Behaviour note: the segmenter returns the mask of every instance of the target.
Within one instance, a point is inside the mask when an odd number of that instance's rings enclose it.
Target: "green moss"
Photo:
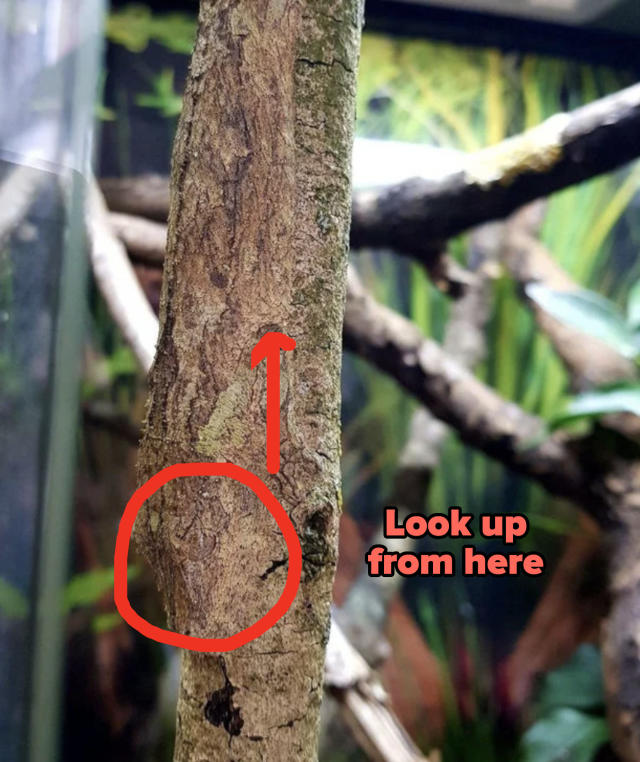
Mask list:
[[[497,181],[506,187],[518,177],[527,172],[548,172],[563,156],[562,134],[568,118],[567,114],[558,114],[539,125],[523,133],[473,155],[473,160],[466,169],[468,180],[487,185]]]

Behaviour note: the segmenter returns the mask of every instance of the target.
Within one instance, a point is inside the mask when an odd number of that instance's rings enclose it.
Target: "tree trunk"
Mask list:
[[[360,0],[202,0],[198,31],[173,158],[171,205],[157,353],[151,376],[147,424],[140,455],[141,480],[174,462],[230,460],[262,478],[292,519],[303,547],[302,585],[290,610],[269,632],[237,650],[221,655],[183,651],[175,761],[315,760],[324,650],[328,635],[330,595],[336,560],[336,534],[339,504],[339,440],[341,338],[350,209],[350,164],[357,55],[361,21]],[[147,502],[136,523],[136,538],[153,567],[164,596],[170,629],[201,637],[227,637],[260,619],[281,595],[287,572],[287,548],[270,514],[247,488],[228,479],[203,477],[174,480]],[[265,365],[250,370],[251,349],[267,331],[282,331],[297,340],[297,350],[282,355],[281,469],[276,475],[267,474],[265,463]]]
[[[603,627],[602,650],[605,687],[607,696],[607,706],[613,744],[618,755],[626,762],[638,762],[640,755],[640,567],[639,559],[640,537],[640,461],[619,462],[610,471],[604,482],[612,495],[609,499],[616,522],[609,531],[608,541],[610,569],[609,589],[611,596],[611,609]]]

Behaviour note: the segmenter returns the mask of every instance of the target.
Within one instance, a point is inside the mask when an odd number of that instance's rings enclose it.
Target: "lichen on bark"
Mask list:
[[[183,651],[175,755],[176,762],[314,760],[332,579],[335,567],[339,485],[339,439],[341,337],[350,208],[350,167],[356,71],[362,8],[359,0],[201,0],[198,31],[173,156],[171,204],[157,352],[151,375],[147,422],[140,455],[140,480],[174,462],[203,460],[235,462],[262,477],[290,515],[303,546],[304,566],[300,591],[286,616],[261,638],[224,656]],[[245,487],[228,480],[204,477],[172,481],[150,499],[136,521],[135,539],[155,570],[171,629],[197,636],[226,637],[261,618],[280,596],[286,575],[286,547],[269,513]],[[265,469],[265,367],[250,370],[250,350],[269,330],[283,331],[297,340],[296,351],[282,355],[281,470],[270,476]]]

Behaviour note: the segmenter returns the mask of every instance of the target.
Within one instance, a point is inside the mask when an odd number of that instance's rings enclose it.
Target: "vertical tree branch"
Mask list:
[[[403,728],[390,707],[388,698],[378,678],[341,632],[339,625],[332,619],[331,630],[326,652],[324,682],[325,688],[338,700],[342,713],[361,745],[372,759],[395,760],[398,742],[402,743],[402,752],[414,762],[424,759]],[[115,232],[132,254],[156,264],[165,262],[166,225],[134,216],[111,214],[110,221]],[[100,410],[90,405],[84,411],[86,419],[118,433],[135,444],[140,440],[140,432],[128,420],[112,415],[110,411]],[[138,314],[134,303],[120,318],[130,321],[125,334],[133,337],[138,329],[131,320],[131,316]],[[118,267],[109,267],[107,272],[118,281],[121,273]],[[107,233],[100,226],[91,225],[90,234]],[[98,284],[103,292],[110,289],[103,278]],[[153,347],[149,347],[140,358],[153,353]],[[92,241],[93,246],[104,249],[104,244]],[[107,250],[113,257],[117,253],[113,246]],[[134,350],[141,344],[139,339],[131,346]]]
[[[140,456],[141,479],[173,462],[193,460],[230,461],[249,469],[265,480],[291,517],[303,545],[304,563],[301,589],[288,615],[258,640],[223,656],[183,652],[175,760],[314,760],[335,555],[339,492],[339,440],[341,331],[350,203],[350,157],[360,16],[359,1],[301,0],[202,0],[197,38],[173,158],[172,192],[157,355],[151,374],[147,425]],[[147,503],[136,524],[137,539],[157,573],[172,629],[198,636],[228,636],[261,618],[281,594],[286,572],[286,550],[267,510],[242,487],[228,480],[182,479],[171,483]],[[250,350],[266,331],[282,331],[297,340],[297,350],[284,356],[282,366],[282,468],[270,477],[265,468],[265,375],[263,369],[250,370]]]

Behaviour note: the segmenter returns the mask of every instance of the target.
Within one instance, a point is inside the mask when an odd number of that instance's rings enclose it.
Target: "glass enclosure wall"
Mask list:
[[[85,256],[82,205],[83,187],[90,163],[92,128],[99,57],[102,10],[101,0],[5,0],[0,6],[0,281],[0,611],[0,755],[5,762],[56,758],[63,614],[61,592],[67,569],[68,530],[70,517],[81,340],[84,328]]]

